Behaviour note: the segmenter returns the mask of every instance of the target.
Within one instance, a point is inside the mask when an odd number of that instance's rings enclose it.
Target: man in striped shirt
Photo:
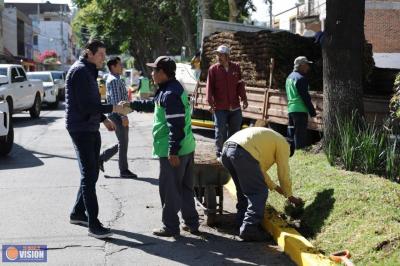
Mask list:
[[[104,172],[104,162],[108,161],[112,157],[119,151],[119,162],[120,176],[123,178],[137,178],[137,175],[131,172],[128,168],[127,154],[129,137],[129,121],[127,116],[122,115],[115,113],[109,114],[109,119],[113,121],[116,127],[116,135],[118,139],[118,143],[102,152],[100,156],[100,170]],[[116,104],[122,101],[128,101],[128,95],[125,83],[120,77],[123,71],[122,63],[120,57],[112,57],[107,63],[110,73],[107,78],[106,84],[107,94],[107,102],[110,104]]]

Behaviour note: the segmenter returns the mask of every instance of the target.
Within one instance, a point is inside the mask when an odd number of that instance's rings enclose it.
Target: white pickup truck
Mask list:
[[[43,85],[41,81],[28,81],[25,71],[21,65],[0,64],[0,95],[7,101],[11,115],[14,113],[24,111],[29,111],[31,118],[37,118],[40,116],[41,108],[41,104],[43,97],[44,92],[43,89]]]
[[[14,133],[10,114],[7,102],[1,95],[0,98],[0,156],[4,156],[8,154],[11,150],[13,145],[14,135]]]

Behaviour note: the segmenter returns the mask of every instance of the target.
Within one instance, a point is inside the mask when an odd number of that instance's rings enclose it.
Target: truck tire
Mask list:
[[[9,112],[10,120],[13,114],[13,99],[12,101],[11,97],[7,97],[7,103],[9,107]]]
[[[41,100],[39,95],[37,94],[35,98],[33,106],[29,109],[30,116],[34,119],[39,118],[41,110]]]
[[[11,120],[10,118],[9,129],[9,131],[7,135],[5,136],[1,136],[0,139],[0,156],[6,156],[11,150],[13,145],[14,139],[14,132]]]

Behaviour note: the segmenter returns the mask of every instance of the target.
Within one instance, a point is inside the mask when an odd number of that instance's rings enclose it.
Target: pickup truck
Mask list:
[[[28,80],[33,81],[37,80],[43,82],[44,95],[43,99],[43,103],[47,104],[50,108],[55,109],[58,107],[59,103],[59,88],[61,81],[62,80],[57,80],[53,79],[52,73],[49,71],[41,71],[37,72],[27,72]]]
[[[21,65],[4,64],[0,64],[0,96],[3,96],[7,102],[10,114],[11,115],[17,112],[29,111],[31,118],[39,118],[41,110],[41,105],[43,97],[43,86],[41,81],[28,81],[25,71]]]
[[[8,154],[11,150],[13,145],[14,135],[13,126],[11,120],[11,116],[9,112],[9,109],[8,104],[5,100],[3,96],[0,96],[0,156],[4,156]]]
[[[54,81],[56,83],[59,85],[59,90],[58,95],[60,100],[65,100],[65,86],[66,76],[65,72],[61,71],[50,71]]]

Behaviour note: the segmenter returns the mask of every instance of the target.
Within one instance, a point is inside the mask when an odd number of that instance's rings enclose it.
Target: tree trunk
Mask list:
[[[180,0],[178,1],[179,9],[183,25],[184,33],[184,42],[185,44],[188,48],[189,56],[193,55],[195,52],[194,36],[192,32],[192,18],[190,10],[190,0]]]
[[[201,17],[203,19],[210,19],[211,17],[211,6],[212,0],[198,0],[199,5],[200,9]]]
[[[236,0],[228,0],[229,10],[229,22],[236,22],[238,21],[238,17],[240,13],[238,6],[236,2]]]
[[[327,0],[326,5],[327,18],[325,27],[326,27],[322,48],[323,58],[323,71],[324,101],[323,105],[324,137],[324,143],[327,144],[332,138],[336,136],[337,128],[337,123],[335,119],[349,117],[355,109],[361,117],[363,114],[363,80],[362,76],[363,68],[363,55],[365,39],[364,32],[364,24],[365,2],[360,0],[355,1],[341,0]]]

